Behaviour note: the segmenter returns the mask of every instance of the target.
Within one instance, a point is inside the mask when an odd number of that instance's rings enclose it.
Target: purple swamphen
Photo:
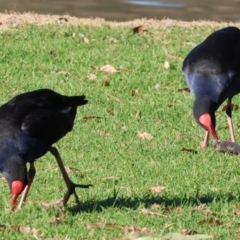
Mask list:
[[[75,187],[89,188],[92,184],[86,185],[76,184],[71,181],[65,169],[58,150],[52,145],[72,130],[78,106],[84,105],[88,102],[84,96],[64,96],[48,89],[40,89],[35,91],[24,93],[17,96],[0,107],[0,171],[8,183],[12,195],[11,206],[11,211],[15,207],[18,196],[23,192],[18,208],[21,208],[23,203],[26,199],[29,190],[35,174],[34,161],[44,155],[49,151],[53,154],[56,159],[62,174],[68,190],[63,199],[63,204],[66,204],[71,194],[74,194],[77,203],[79,203],[78,197],[75,191]],[[27,172],[27,163],[31,164]]]
[[[206,130],[206,133],[203,142],[200,144],[203,149],[208,145],[209,133],[213,136],[214,139],[218,140],[218,138],[215,127],[216,127],[216,121],[215,112],[224,101],[227,100],[226,112],[231,139],[232,142],[235,142],[235,139],[232,120],[232,97],[240,92],[240,30],[235,27],[227,27],[214,32],[205,39],[202,43],[198,45],[188,54],[183,63],[183,69],[186,81],[191,91],[195,98],[193,106],[193,114],[198,124]]]

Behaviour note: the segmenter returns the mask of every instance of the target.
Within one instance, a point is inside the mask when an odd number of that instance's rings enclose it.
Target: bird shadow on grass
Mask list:
[[[239,195],[233,195],[230,193],[221,194],[216,192],[202,196],[198,196],[186,197],[188,196],[180,197],[175,197],[169,198],[166,196],[156,196],[151,194],[139,197],[135,196],[131,197],[121,197],[118,193],[114,193],[113,197],[109,197],[103,200],[97,201],[90,201],[83,203],[79,206],[67,207],[67,208],[73,215],[83,212],[89,212],[87,213],[96,212],[101,212],[105,209],[109,208],[126,209],[130,209],[135,210],[140,207],[145,208],[150,208],[152,204],[158,204],[164,207],[174,207],[193,206],[191,207],[197,206],[201,204],[210,204],[214,202],[222,202],[222,203],[226,202],[230,203],[231,202],[239,202],[240,200]]]

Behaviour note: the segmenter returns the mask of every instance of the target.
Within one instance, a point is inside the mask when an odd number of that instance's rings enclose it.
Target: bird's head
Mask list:
[[[8,163],[6,167],[2,173],[8,184],[11,192],[12,197],[11,200],[11,207],[10,205],[11,210],[14,210],[18,197],[21,194],[27,183],[27,172],[26,165],[21,163],[18,161],[14,159],[11,159],[11,161],[8,161]]]
[[[212,135],[214,139],[218,140],[218,137],[215,128],[216,124],[215,109],[215,104],[211,101],[207,99],[201,98],[203,99],[196,99],[194,102],[193,109],[193,113],[196,121],[200,126],[206,130]]]
[[[18,197],[22,192],[25,187],[25,185],[23,181],[18,180],[14,180],[11,185],[11,192],[12,196],[11,203],[11,210],[13,211],[15,207],[17,200]]]
[[[205,113],[200,116],[199,115],[198,121],[197,119],[199,125],[209,132],[213,137],[214,139],[218,140],[218,138],[215,128],[215,115],[211,116],[211,114],[209,113]]]

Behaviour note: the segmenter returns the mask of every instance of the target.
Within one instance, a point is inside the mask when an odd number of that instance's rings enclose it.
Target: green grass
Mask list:
[[[165,50],[172,56],[184,58],[191,49],[217,28],[212,26],[190,27],[173,26],[150,29],[146,32],[133,35],[130,29],[126,27],[112,28],[107,25],[99,27],[90,26],[46,25],[41,27],[31,26],[20,27],[12,31],[0,32],[0,79],[1,89],[0,102],[3,103],[20,93],[40,88],[49,88],[66,95],[86,94],[89,104],[79,108],[73,131],[56,144],[67,167],[75,167],[69,173],[74,182],[85,184],[91,183],[95,186],[87,190],[83,189],[77,190],[83,204],[80,210],[74,207],[74,197],[71,198],[67,207],[63,208],[50,207],[46,209],[41,206],[43,202],[49,203],[60,199],[66,191],[60,172],[52,155],[48,154],[36,162],[37,174],[27,201],[22,210],[11,213],[9,209],[10,196],[8,187],[4,180],[0,181],[1,192],[0,197],[0,231],[1,239],[35,239],[34,234],[25,230],[26,226],[38,230],[37,239],[121,239],[134,237],[123,235],[128,225],[141,229],[147,227],[146,235],[164,236],[168,233],[181,233],[184,229],[213,236],[213,239],[239,239],[240,176],[239,157],[217,152],[211,147],[200,151],[199,144],[205,132],[195,122],[192,116],[192,107],[193,97],[189,92],[177,90],[187,87],[181,70],[182,62],[166,55]],[[220,109],[217,113],[217,128],[220,138],[225,140],[229,139],[229,134],[225,127],[227,123],[224,113]],[[240,111],[235,109],[233,116],[238,141],[240,128],[238,122]],[[112,74],[98,70],[108,63],[120,71]],[[153,136],[153,140],[145,140],[138,137],[137,131],[147,132]],[[206,204],[212,213],[207,214],[203,211],[192,211],[201,204]],[[149,189],[156,186],[166,186],[162,193],[152,193]],[[108,225],[100,229],[94,225],[89,230],[88,223],[116,224]],[[79,37],[79,33],[85,34],[90,43],[85,42]],[[197,150],[197,154],[180,150],[186,148]],[[169,69],[164,68],[165,59],[171,64]],[[138,89],[138,95],[131,96],[132,89]],[[158,209],[150,209],[153,203],[160,205]],[[235,96],[233,101],[239,104],[240,96]],[[106,80],[110,83],[109,87],[101,85]],[[90,74],[97,76],[94,80],[89,79]],[[141,111],[141,117],[135,117],[137,111]],[[149,214],[142,213],[145,208]],[[154,88],[155,84],[160,84],[158,88]],[[100,135],[100,131],[109,135]],[[100,118],[83,118],[93,116]]]

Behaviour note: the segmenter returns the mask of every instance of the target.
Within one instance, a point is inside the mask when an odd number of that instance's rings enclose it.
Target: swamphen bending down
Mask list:
[[[193,106],[193,114],[198,124],[206,130],[204,141],[200,143],[202,148],[204,148],[208,145],[209,133],[217,140],[218,138],[215,128],[216,124],[215,112],[223,102],[227,99],[226,113],[232,142],[235,142],[235,138],[232,121],[232,97],[240,92],[240,30],[235,27],[226,27],[213,33],[205,39],[202,43],[197,46],[188,54],[183,63],[183,69],[187,84],[195,98]]]
[[[69,132],[73,128],[77,107],[88,103],[84,96],[64,96],[48,89],[41,89],[35,91],[24,93],[17,96],[0,107],[0,171],[8,183],[12,194],[11,209],[14,209],[18,196],[23,192],[21,200],[18,207],[21,208],[23,203],[26,199],[29,190],[35,174],[34,161],[50,151],[55,157],[61,171],[68,190],[63,199],[63,203],[66,204],[71,194],[74,193],[77,203],[79,203],[78,197],[75,191],[75,187],[88,188],[92,184],[86,185],[74,184],[70,179],[65,169],[57,149],[51,146]],[[26,163],[31,164],[27,173]]]

